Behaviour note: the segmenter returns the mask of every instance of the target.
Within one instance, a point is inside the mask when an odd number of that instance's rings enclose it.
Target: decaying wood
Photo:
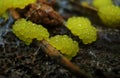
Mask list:
[[[13,8],[10,8],[9,11],[10,15],[15,19],[16,19],[16,20],[21,18],[19,13]]]
[[[27,16],[28,18],[28,19],[35,23],[41,24],[54,25],[61,25],[62,23],[63,18],[50,6],[46,4],[42,4],[42,3],[37,5],[35,4],[30,5],[29,10],[24,14],[26,18]]]
[[[52,0],[49,2],[45,0],[37,0],[37,2],[29,5],[27,6],[23,9],[18,9],[18,8],[13,10],[12,8],[11,11],[12,15],[15,19],[19,18],[17,17],[18,15],[22,18],[26,18],[26,19],[38,24],[40,24],[52,26],[59,26],[63,25],[63,20],[64,20],[60,14],[56,11],[54,10],[53,5],[55,4],[55,0]]]
[[[16,9],[16,11],[22,16],[20,17],[24,17],[33,22],[38,24],[42,24],[46,26],[60,26],[64,23],[62,22],[63,20],[63,19],[61,15],[56,11],[54,10],[53,6],[55,2],[55,0],[52,0],[49,2],[45,0],[37,0],[37,2],[29,5],[27,6],[23,9]]]

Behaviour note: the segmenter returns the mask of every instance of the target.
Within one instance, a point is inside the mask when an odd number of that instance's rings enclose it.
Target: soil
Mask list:
[[[77,78],[75,75],[68,70],[64,68],[64,67],[60,65],[53,59],[47,55],[42,51],[40,47],[36,46],[34,42],[29,46],[25,45],[23,41],[19,40],[13,33],[11,30],[12,25],[14,21],[11,17],[10,15],[8,20],[7,20],[0,18],[0,78]],[[51,33],[51,37],[52,35],[61,34],[66,34],[68,35],[79,42],[80,50],[77,55],[77,56],[72,59],[71,61],[78,66],[86,71],[91,73],[94,78],[120,78],[120,29],[114,29],[102,26],[102,24],[96,23],[93,22],[94,26],[98,29],[98,36],[97,41],[91,44],[87,45],[82,44],[81,40],[74,36],[69,32],[69,30],[62,26],[56,27],[48,31]],[[57,0],[57,4],[56,5],[59,10],[57,11],[66,19],[71,16],[77,15],[81,16],[84,15],[85,17],[85,14],[82,14],[70,8],[75,6],[69,3],[69,0],[60,0],[62,1]],[[95,18],[94,18],[90,20],[95,20]]]

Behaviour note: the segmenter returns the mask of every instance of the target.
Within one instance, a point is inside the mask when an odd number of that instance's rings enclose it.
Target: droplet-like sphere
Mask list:
[[[49,43],[58,50],[60,50],[61,53],[67,57],[67,58],[72,59],[72,57],[76,56],[77,52],[79,51],[79,47],[77,42],[72,40],[71,38],[66,35],[57,35],[53,37],[52,37],[49,39],[48,40]]]
[[[97,37],[97,32],[96,28],[91,25],[91,23],[88,18],[82,17],[72,17],[70,18],[69,18],[66,24],[67,28],[70,29],[73,34],[79,37],[79,39],[81,39],[84,44],[88,44],[94,42],[92,41],[96,41]]]
[[[22,9],[27,5],[31,3],[33,3],[37,0],[0,0],[0,14],[1,16],[4,12],[5,14],[5,11],[9,8],[18,8]]]
[[[46,28],[45,29],[42,25],[38,25],[33,23],[29,21],[27,21],[24,19],[19,19],[21,20],[17,20],[13,26],[13,32],[19,39],[24,41],[26,44],[27,45],[28,45],[33,41],[31,40],[36,39],[40,41],[40,40],[47,39],[49,36],[49,34]]]

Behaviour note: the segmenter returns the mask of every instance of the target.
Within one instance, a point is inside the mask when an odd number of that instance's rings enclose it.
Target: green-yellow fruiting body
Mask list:
[[[112,5],[109,6],[103,7],[102,7],[98,10],[98,14],[103,23],[106,25],[114,28],[119,26],[120,28],[120,7]]]
[[[5,14],[5,11],[9,8],[18,8],[22,9],[27,5],[31,3],[33,3],[37,0],[0,0],[0,17],[4,12]]]
[[[66,35],[57,35],[53,37],[52,37],[49,39],[48,40],[49,43],[58,50],[60,50],[61,53],[65,56],[70,59],[72,59],[72,57],[76,56],[77,52],[79,51],[79,47],[77,42],[72,40],[71,38]]]
[[[66,24],[67,27],[70,31],[71,29],[71,32],[75,35],[79,37],[79,39],[81,39],[84,44],[88,44],[93,42],[96,41],[97,37],[97,30],[93,25],[92,27],[91,23],[88,18],[82,17],[73,17],[69,18]]]
[[[28,45],[33,41],[31,40],[36,39],[40,41],[40,40],[47,39],[49,36],[49,34],[46,28],[45,29],[42,25],[38,25],[33,23],[29,21],[27,21],[24,19],[19,19],[21,20],[17,20],[13,26],[13,32],[19,39],[24,41],[26,44],[27,45]]]
[[[93,6],[97,8],[98,9],[105,6],[112,5],[113,5],[113,4],[112,0],[93,0]]]

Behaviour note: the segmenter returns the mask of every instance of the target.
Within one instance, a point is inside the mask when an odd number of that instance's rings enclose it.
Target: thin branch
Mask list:
[[[76,65],[71,62],[69,62],[71,61],[67,59],[67,58],[60,54],[61,53],[52,46],[45,40],[42,40],[40,46],[41,44],[41,49],[43,49],[45,53],[54,59],[60,64],[71,71],[73,73],[79,77],[80,78],[80,77],[83,78],[92,78],[92,75],[89,73],[88,73],[81,69]]]

